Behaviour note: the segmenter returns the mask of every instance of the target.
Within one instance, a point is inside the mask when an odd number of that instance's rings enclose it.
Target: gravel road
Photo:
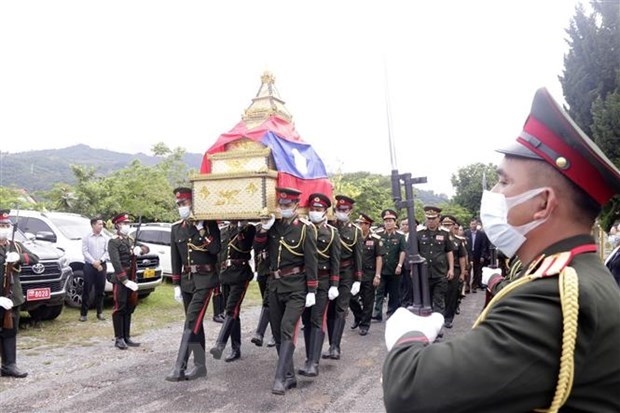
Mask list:
[[[30,373],[26,379],[0,378],[1,412],[64,412],[69,411],[92,412],[178,412],[379,412],[384,411],[380,381],[381,369],[386,353],[383,337],[385,323],[373,323],[368,335],[364,337],[346,327],[342,342],[342,356],[339,361],[321,360],[319,377],[312,379],[297,375],[298,387],[288,391],[285,396],[272,395],[271,391],[277,358],[275,349],[255,346],[250,342],[259,314],[259,307],[242,309],[242,359],[232,363],[212,359],[207,352],[208,378],[171,384],[163,379],[173,366],[182,330],[182,321],[133,337],[142,344],[139,348],[122,351],[113,348],[113,340],[93,340],[85,345],[51,349],[40,346],[18,351],[18,365]],[[480,292],[466,296],[461,305],[461,315],[455,319],[454,328],[445,330],[445,339],[464,333],[471,327],[483,304],[484,294]],[[214,343],[220,326],[209,319],[205,323],[208,349]],[[294,356],[296,368],[302,366],[305,356],[302,334]],[[112,331],[110,316],[105,327]]]

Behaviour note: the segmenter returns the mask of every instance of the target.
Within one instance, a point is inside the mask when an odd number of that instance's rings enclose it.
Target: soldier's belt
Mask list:
[[[301,273],[303,272],[304,268],[303,266],[296,266],[294,267],[289,267],[276,270],[271,273],[274,277],[275,279],[279,279],[283,277],[289,276]]]
[[[238,259],[228,259],[223,262],[222,262],[220,266],[221,270],[224,270],[231,266],[242,266],[247,265],[249,264],[248,260]]]
[[[210,272],[213,272],[215,269],[213,265],[209,264],[204,264],[200,265],[190,265],[188,266],[184,265],[183,268],[183,272],[186,273]]]
[[[331,270],[327,269],[319,269],[318,272],[318,276],[321,277],[326,277],[330,275]]]
[[[340,269],[344,269],[349,267],[353,265],[353,260],[351,259],[347,259],[349,260],[342,260],[340,263]]]

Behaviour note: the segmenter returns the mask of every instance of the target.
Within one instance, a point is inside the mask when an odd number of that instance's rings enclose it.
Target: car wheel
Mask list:
[[[46,311],[47,310],[43,316],[42,320],[53,320],[57,318],[62,312],[64,308],[62,304],[60,305],[46,307]]]
[[[81,308],[82,302],[82,297],[84,285],[84,280],[83,271],[79,270],[75,270],[68,283],[67,294],[66,292],[65,302],[69,307],[76,308]],[[88,295],[92,298],[93,294]]]
[[[145,291],[140,291],[138,294],[139,299],[143,299],[149,296],[153,291],[151,290],[143,290]]]

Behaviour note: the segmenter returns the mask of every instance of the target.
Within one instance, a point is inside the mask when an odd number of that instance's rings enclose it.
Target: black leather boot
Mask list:
[[[16,362],[16,337],[15,336],[11,337],[7,337],[3,338],[2,353],[2,364],[0,370],[0,375],[4,377],[9,377],[22,378],[26,377],[28,373],[21,370],[17,367]]]
[[[193,354],[194,366],[192,369],[186,372],[186,376],[187,380],[193,380],[198,378],[207,376],[206,359],[206,352],[205,348],[204,343],[200,337],[196,342],[190,341],[190,352]]]
[[[292,364],[292,359],[295,348],[292,341],[286,340],[280,344],[278,351],[279,355],[274,382],[272,389],[272,394],[284,395],[287,389],[287,374]]]
[[[258,323],[255,334],[251,341],[253,343],[257,346],[262,347],[263,345],[263,340],[266,329],[269,322],[269,307],[262,307]]]
[[[340,346],[341,340],[345,325],[345,317],[338,317],[334,322],[334,330],[332,340],[333,338],[332,344],[330,347],[330,358],[334,360],[339,360],[341,355]]]
[[[192,332],[190,329],[184,330],[175,365],[171,373],[164,380],[173,382],[186,380],[185,372],[189,355],[189,342]]]
[[[322,358],[326,359],[330,358],[333,353],[333,336],[335,320],[332,318],[327,317],[327,328],[329,347],[327,351],[322,354]],[[333,304],[328,304],[331,305]]]
[[[231,362],[240,359],[241,355],[240,349],[241,343],[241,335],[240,318],[236,318],[234,322],[231,333],[231,352],[229,356],[225,358],[225,362]]]
[[[325,335],[325,334],[322,330],[317,328],[313,328],[312,332],[313,336],[312,343],[312,348],[311,361],[306,375],[309,377],[315,377],[319,375],[319,363],[321,356],[321,352]]]
[[[123,335],[126,345],[130,347],[139,347],[141,343],[131,340],[130,335],[131,318],[131,314],[127,314],[124,318],[123,328],[124,330],[124,335]]]
[[[221,359],[222,353],[226,346],[227,341],[230,336],[235,320],[233,317],[227,316],[225,319],[220,331],[214,347],[210,349],[210,353],[213,355],[214,359]]]
[[[308,372],[311,368],[312,360],[312,349],[314,345],[315,334],[313,334],[314,328],[311,327],[309,323],[303,327],[305,349],[306,355],[306,359],[304,367],[300,368],[298,371],[299,374],[303,376],[309,376]]]
[[[115,337],[115,347],[116,347],[122,350],[126,350],[128,348],[126,343],[124,339],[124,316],[113,312],[112,318]]]

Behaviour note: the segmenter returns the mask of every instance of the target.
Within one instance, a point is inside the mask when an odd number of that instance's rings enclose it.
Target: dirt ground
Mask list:
[[[342,339],[342,356],[340,360],[321,360],[319,377],[312,379],[297,375],[298,387],[288,391],[285,396],[271,395],[277,357],[275,349],[255,346],[250,342],[259,314],[259,307],[242,309],[242,359],[231,363],[213,359],[207,352],[208,378],[175,383],[163,380],[173,367],[182,331],[182,321],[133,337],[143,345],[124,351],[115,349],[112,339],[92,340],[82,345],[72,345],[62,348],[47,348],[43,345],[18,351],[18,365],[29,373],[26,379],[0,378],[1,412],[63,412],[70,411],[93,412],[160,412],[164,411],[211,412],[384,412],[380,380],[382,364],[386,354],[384,342],[384,323],[373,323],[368,335],[363,337],[349,328],[351,315]],[[484,294],[480,292],[466,296],[462,303],[460,316],[455,319],[454,328],[445,330],[445,339],[461,334],[470,329],[483,304]],[[207,351],[215,341],[220,325],[209,319],[204,323],[207,334]],[[294,357],[296,369],[303,364],[305,357],[303,339],[301,335]],[[102,324],[112,332],[111,317]]]

